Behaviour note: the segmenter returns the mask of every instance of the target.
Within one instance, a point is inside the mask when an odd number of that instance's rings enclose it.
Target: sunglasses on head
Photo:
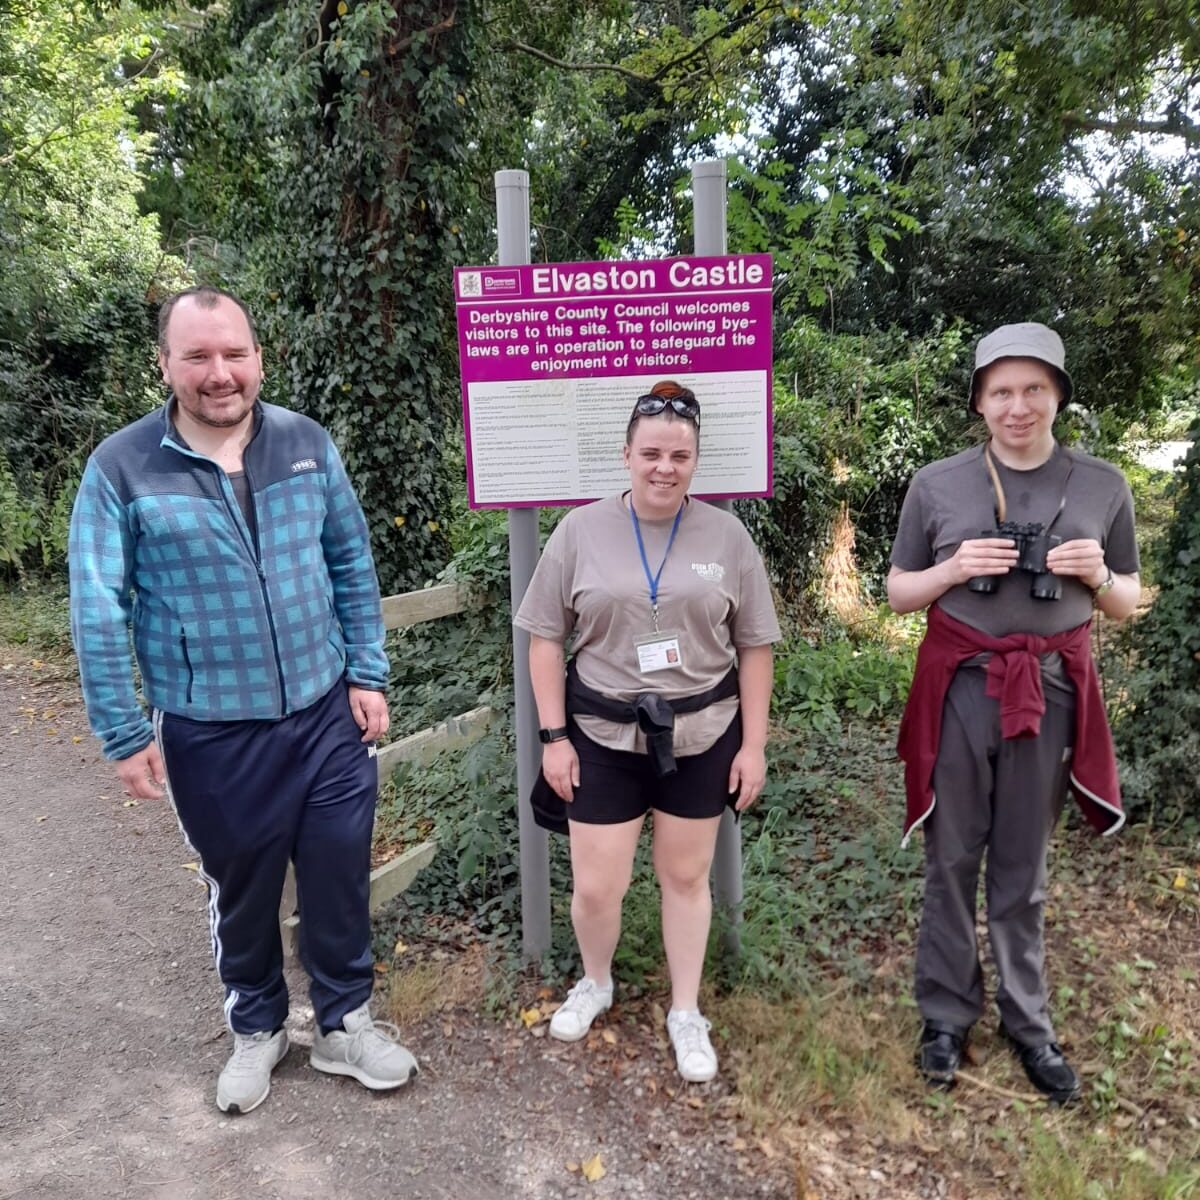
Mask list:
[[[680,395],[668,397],[648,393],[638,398],[635,405],[634,414],[640,416],[651,416],[661,414],[668,406],[678,415],[692,421],[699,427],[700,421],[700,404],[695,398]]]

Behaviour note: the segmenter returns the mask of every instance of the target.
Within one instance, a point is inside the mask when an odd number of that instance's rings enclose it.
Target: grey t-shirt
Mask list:
[[[768,645],[781,636],[762,559],[739,519],[696,499],[688,501],[662,571],[658,598],[660,631],[678,635],[680,664],[644,674],[640,669],[635,639],[650,635],[653,628],[648,586],[626,501],[618,495],[571,511],[553,531],[513,623],[532,634],[562,643],[575,632],[574,652],[581,680],[593,689],[623,701],[650,690],[670,699],[702,692],[718,683],[733,665],[737,648]],[[704,752],[725,732],[737,709],[736,697],[691,714],[678,715],[675,727],[675,752],[681,756]],[[644,752],[646,743],[636,726],[581,715],[577,721],[590,738],[614,749]],[[641,530],[651,574],[657,570],[667,547],[673,520],[641,520]]]
[[[1140,570],[1131,493],[1123,474],[1110,463],[1058,444],[1045,464],[1030,470],[1010,469],[993,457],[1007,501],[1007,520],[1024,524],[1039,522],[1064,541],[1091,537],[1102,545],[1108,567],[1124,575]],[[982,445],[926,466],[916,473],[905,499],[891,555],[892,564],[906,571],[924,570],[954,555],[962,541],[979,537],[996,527],[995,502],[983,455]],[[1031,598],[1031,574],[1015,569],[1000,577],[994,595],[972,593],[965,584],[952,587],[936,601],[948,615],[997,638],[1019,631],[1046,636],[1073,628],[1090,619],[1093,603],[1091,590],[1075,577],[1059,577],[1063,593],[1057,602]]]
[[[244,471],[230,471],[228,476],[240,508],[247,525],[253,536],[256,532],[253,506],[249,485]]]

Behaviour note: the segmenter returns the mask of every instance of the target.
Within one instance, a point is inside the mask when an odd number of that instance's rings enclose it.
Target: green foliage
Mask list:
[[[0,58],[0,398],[0,453],[6,458],[31,511],[40,514],[56,505],[79,458],[107,433],[147,410],[157,400],[148,294],[156,279],[165,285],[177,277],[177,265],[159,249],[157,220],[138,212],[139,168],[150,146],[137,127],[134,110],[167,94],[177,81],[158,59],[154,37],[158,22],[127,3],[95,8],[57,0],[36,6],[20,4],[6,11]]]
[[[1181,472],[1171,486],[1175,516],[1156,552],[1155,571],[1159,589],[1151,608],[1130,631],[1134,668],[1115,733],[1123,772],[1123,793],[1131,813],[1168,821],[1184,817],[1200,819],[1196,782],[1200,775],[1200,579],[1200,423],[1191,430],[1193,443]]]
[[[768,137],[757,144],[758,156],[767,160],[759,173],[732,162],[730,174],[733,185],[728,217],[733,247],[742,252],[772,252],[782,283],[780,309],[787,314],[827,308],[834,296],[853,284],[868,261],[890,275],[894,270],[890,260],[891,244],[921,231],[920,222],[904,207],[913,201],[906,184],[888,180],[856,157],[865,139],[860,129],[831,132],[823,143],[819,162],[801,173],[796,166],[771,158],[776,142]]]
[[[775,495],[771,501],[744,504],[741,509],[784,595],[797,601],[821,579],[836,517],[845,508],[854,528],[856,565],[866,578],[870,590],[881,597],[889,550],[908,482],[920,466],[961,446],[967,427],[962,331],[954,327],[922,339],[909,339],[900,329],[868,335],[829,335],[810,318],[796,321],[778,341],[775,374]]]
[[[64,581],[57,577],[40,578],[32,575],[21,584],[0,589],[0,642],[23,646],[34,653],[49,656],[70,655],[72,651],[69,627],[68,596]]]
[[[19,569],[29,551],[36,546],[39,517],[36,498],[32,503],[24,497],[6,460],[0,457],[0,568]]]
[[[1024,1194],[1031,1200],[1190,1200],[1200,1192],[1200,1167],[1180,1159],[1163,1167],[1159,1167],[1143,1145],[1128,1150],[1126,1161],[1119,1170],[1103,1171],[1112,1152],[1110,1139],[1095,1130],[1089,1136],[1072,1139],[1064,1128],[1038,1119],[1031,1128],[1021,1173]]]
[[[799,637],[779,651],[775,665],[776,682],[773,703],[779,721],[788,729],[814,730],[825,735],[840,731],[844,720],[876,720],[897,714],[907,695],[915,660],[916,644],[905,643],[899,647],[832,638],[815,645]]]
[[[920,856],[899,846],[902,782],[891,744],[891,725],[860,721],[853,733],[837,730],[828,735],[786,729],[773,737],[770,749],[771,772],[759,803],[743,823],[744,898],[739,929],[742,952],[737,960],[720,963],[720,977],[727,986],[748,988],[764,998],[784,999],[812,992],[820,979],[830,977],[865,982],[871,972],[866,962],[881,936],[894,946],[913,940],[921,892]]]
[[[26,473],[27,485],[22,484],[4,455],[0,453],[0,578],[5,574],[21,575],[30,568],[54,571],[63,571],[66,561],[70,514],[81,472],[77,464],[63,463],[60,485],[48,498],[41,473]]]
[[[265,394],[321,420],[338,443],[370,522],[376,558],[385,592],[418,585],[444,566],[451,480],[442,471],[442,453],[458,406],[449,271],[462,258],[467,206],[464,178],[466,78],[481,54],[477,14],[442,0],[393,6],[380,0],[347,4],[324,4],[316,16],[304,5],[238,3],[209,9],[203,27],[181,49],[195,82],[171,107],[162,130],[153,201],[180,226],[194,225],[211,240],[196,240],[195,270],[233,286],[254,306],[271,363]]]
[[[960,321],[963,343],[1007,320],[1044,320],[1061,329],[1068,347],[1079,400],[1093,413],[1108,446],[1118,428],[1159,408],[1196,332],[1196,293],[1200,278],[1194,169],[1200,142],[1188,90],[1198,51],[1189,4],[1176,0],[1153,9],[1109,2],[1074,9],[1053,3],[1012,6],[907,0],[900,4],[815,5],[771,26],[770,53],[744,63],[760,106],[753,115],[769,135],[753,142],[730,209],[732,246],[781,250],[791,268],[779,283],[781,308],[812,306],[828,335],[898,328],[922,338]],[[1149,143],[1128,136],[1135,130],[1180,139]]]

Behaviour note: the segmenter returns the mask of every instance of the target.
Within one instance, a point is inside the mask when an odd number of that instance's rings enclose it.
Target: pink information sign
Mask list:
[[[460,269],[454,273],[465,426],[469,498],[472,508],[578,504],[616,493],[628,484],[621,453],[626,425],[635,400],[660,380],[673,379],[695,391],[702,408],[703,451],[691,490],[705,499],[762,496],[771,494],[771,260],[768,254]]]

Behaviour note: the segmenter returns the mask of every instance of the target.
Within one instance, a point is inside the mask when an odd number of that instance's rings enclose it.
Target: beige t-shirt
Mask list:
[[[658,598],[660,633],[679,636],[679,664],[643,674],[634,640],[653,634],[649,587],[625,498],[616,496],[571,511],[551,534],[513,623],[532,634],[561,643],[575,632],[573,648],[581,682],[613,698],[626,701],[643,692],[655,692],[671,700],[715,687],[735,662],[737,648],[771,644],[781,637],[761,556],[741,522],[734,516],[696,499],[687,501],[661,575]],[[694,755],[709,749],[728,727],[739,707],[735,696],[696,713],[676,716],[674,743],[676,756]],[[645,752],[645,740],[635,723],[623,724],[583,715],[575,718],[588,737],[612,749]],[[651,575],[659,570],[674,520],[639,520]]]

